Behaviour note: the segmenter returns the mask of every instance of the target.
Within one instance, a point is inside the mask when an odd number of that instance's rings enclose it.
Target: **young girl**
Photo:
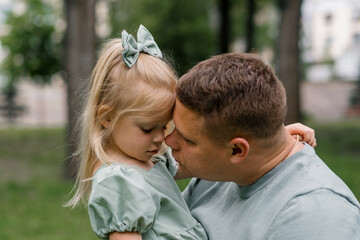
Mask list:
[[[82,157],[77,179],[77,190],[74,196],[69,202],[68,206],[75,206],[82,200],[88,200],[88,210],[92,228],[98,237],[112,240],[117,239],[208,239],[202,226],[191,215],[173,178],[176,171],[176,165],[171,156],[165,153],[168,157],[152,157],[163,150],[164,132],[168,123],[172,117],[172,112],[175,101],[175,89],[177,78],[173,70],[162,58],[162,54],[150,33],[141,25],[137,34],[138,42],[123,30],[122,39],[114,39],[107,43],[101,52],[91,78],[91,88],[83,118],[82,147]]]
[[[77,189],[72,199],[68,202],[68,206],[76,206],[81,200],[88,201],[88,210],[92,228],[98,237],[113,240],[165,239],[169,240],[182,239],[187,240],[194,239],[203,240],[208,238],[201,225],[191,215],[173,178],[177,170],[177,166],[175,161],[162,145],[165,137],[164,132],[168,123],[171,119],[175,98],[176,75],[171,67],[161,59],[162,55],[151,34],[141,25],[137,34],[138,42],[123,30],[122,39],[115,39],[107,43],[101,53],[92,75],[90,92],[83,118],[82,144],[81,149],[82,157],[76,183]],[[293,126],[293,132],[304,133],[303,129]]]

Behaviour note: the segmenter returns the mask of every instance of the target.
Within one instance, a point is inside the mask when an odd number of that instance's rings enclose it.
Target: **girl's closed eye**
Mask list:
[[[141,129],[143,132],[149,134],[147,133],[151,133],[154,128],[145,128],[141,127]]]
[[[145,133],[147,133],[147,134],[152,132],[155,128],[158,128],[156,127],[144,127],[140,126],[141,130]],[[162,128],[160,129],[167,130],[167,124],[160,127]]]

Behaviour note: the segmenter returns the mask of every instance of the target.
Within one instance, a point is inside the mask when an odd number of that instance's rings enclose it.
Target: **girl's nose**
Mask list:
[[[153,139],[153,142],[158,143],[160,143],[164,141],[165,139],[165,134],[163,129],[161,129],[161,130],[157,132]]]

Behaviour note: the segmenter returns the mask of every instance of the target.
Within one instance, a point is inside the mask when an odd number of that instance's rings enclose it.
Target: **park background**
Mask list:
[[[225,52],[251,52],[260,54],[263,59],[274,67],[287,89],[289,98],[289,112],[287,122],[301,121],[315,129],[318,145],[316,152],[351,188],[356,197],[360,198],[360,0],[196,0],[168,1],[152,0],[66,0],[0,0],[0,91],[0,239],[97,239],[91,230],[85,206],[72,210],[60,206],[69,198],[76,166],[71,158],[77,141],[75,126],[83,101],[83,94],[100,46],[107,39],[120,36],[122,28],[135,35],[139,24],[145,25],[152,33],[161,49],[171,59],[179,75],[183,74],[196,63],[213,55]],[[178,186],[183,190],[188,181],[180,181]]]

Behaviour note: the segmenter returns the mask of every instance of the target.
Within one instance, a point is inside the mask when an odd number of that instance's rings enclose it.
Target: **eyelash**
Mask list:
[[[141,128],[141,130],[145,133],[152,133],[150,132],[154,129],[153,128],[149,129],[145,129]]]
[[[154,128],[148,129],[141,128],[141,129],[143,132],[148,134],[151,133]],[[166,125],[162,128],[165,130],[167,129]]]
[[[188,139],[184,138],[185,141],[190,144],[194,144],[194,142]]]

